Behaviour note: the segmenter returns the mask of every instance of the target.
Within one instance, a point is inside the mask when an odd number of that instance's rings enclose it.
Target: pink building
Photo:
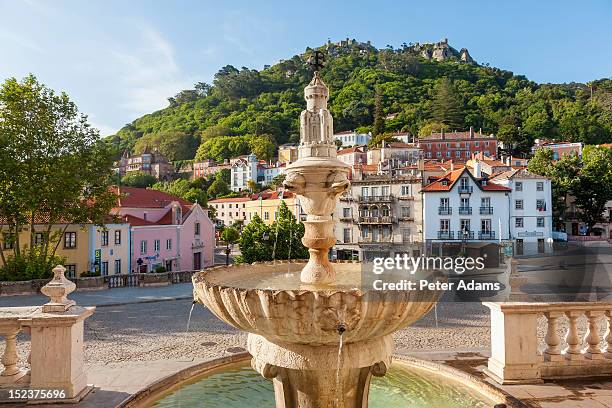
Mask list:
[[[174,196],[156,190],[126,187],[119,187],[117,193],[121,196],[113,212],[130,224],[131,246],[131,260],[130,271],[149,272],[162,265],[168,270],[195,270],[214,265],[214,253],[215,231],[214,224],[199,204],[193,204]]]

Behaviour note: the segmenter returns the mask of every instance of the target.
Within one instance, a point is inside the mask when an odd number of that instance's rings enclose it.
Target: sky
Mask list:
[[[447,37],[450,45],[458,49],[465,47],[476,61],[512,71],[540,83],[581,82],[612,76],[612,0],[576,0],[420,1],[404,0],[350,1],[320,0],[296,1],[233,0],[229,1],[93,0],[0,0],[0,82],[9,77],[21,78],[31,72],[50,88],[67,92],[102,135],[110,135],[138,117],[167,106],[167,98],[199,81],[212,82],[214,73],[227,64],[258,69],[325,43],[329,39],[336,41],[347,38],[370,42],[380,48],[390,45],[398,47],[404,42],[435,42]]]

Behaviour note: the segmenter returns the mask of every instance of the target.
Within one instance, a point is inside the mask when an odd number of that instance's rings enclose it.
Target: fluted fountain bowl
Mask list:
[[[194,300],[201,302],[223,321],[244,331],[260,335],[273,342],[283,342],[316,345],[338,345],[339,327],[343,329],[344,343],[351,343],[384,336],[407,326],[418,320],[430,311],[440,297],[441,292],[432,290],[402,291],[378,291],[362,287],[361,263],[352,262],[333,264],[337,274],[336,283],[332,285],[315,285],[305,284],[300,281],[300,273],[306,261],[272,263],[260,263],[223,267],[215,267],[195,274],[193,278],[194,290]]]

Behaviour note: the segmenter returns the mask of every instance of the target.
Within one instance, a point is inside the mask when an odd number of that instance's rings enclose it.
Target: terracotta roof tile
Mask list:
[[[481,183],[470,174],[466,167],[448,173],[427,185],[420,190],[426,192],[450,191],[459,178],[466,172],[475,181],[479,188],[485,191],[511,191],[511,189],[488,181],[485,185],[481,185]],[[444,181],[446,181],[447,185],[444,185]]]

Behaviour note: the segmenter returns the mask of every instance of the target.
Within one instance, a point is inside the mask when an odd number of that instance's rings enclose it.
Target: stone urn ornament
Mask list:
[[[75,301],[67,298],[67,295],[76,289],[76,284],[65,277],[66,268],[61,265],[57,265],[53,270],[54,277],[52,279],[48,284],[41,288],[41,292],[52,300],[42,306],[43,313],[62,312],[67,311],[70,307],[76,305]]]

